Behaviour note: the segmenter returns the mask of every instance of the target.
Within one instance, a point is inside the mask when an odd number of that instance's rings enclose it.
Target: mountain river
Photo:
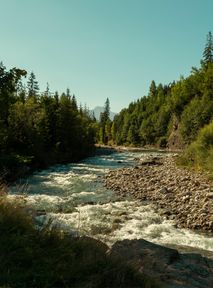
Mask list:
[[[87,235],[100,240],[110,245],[119,240],[142,238],[155,243],[175,248],[179,250],[198,252],[203,251],[212,257],[213,245],[213,236],[191,231],[186,229],[179,229],[175,227],[173,221],[165,219],[155,212],[153,204],[148,203],[144,203],[129,197],[121,198],[114,192],[106,189],[103,185],[101,179],[110,169],[114,169],[136,165],[135,158],[147,156],[147,152],[123,152],[97,156],[85,159],[79,163],[53,166],[48,169],[36,172],[31,176],[10,188],[10,197],[16,197],[21,194],[29,206],[36,209],[45,211],[44,215],[37,216],[37,226],[48,225],[65,231],[71,235]],[[160,152],[148,152],[157,156]]]

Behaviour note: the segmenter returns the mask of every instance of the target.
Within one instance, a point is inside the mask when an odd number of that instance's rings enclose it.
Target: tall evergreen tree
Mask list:
[[[69,98],[71,98],[70,92],[70,89],[68,87],[66,90],[66,94],[67,98],[71,99]]]
[[[73,111],[78,111],[78,107],[75,95],[73,95],[71,100],[71,104]]]
[[[27,82],[28,96],[29,97],[36,97],[38,95],[39,89],[38,82],[36,80],[35,74],[32,72],[31,71],[29,78]]]
[[[156,95],[157,91],[157,89],[156,84],[154,80],[152,80],[149,90],[149,94],[151,97]]]
[[[46,89],[44,93],[45,96],[49,97],[50,95],[50,91],[49,84],[47,81]]]
[[[205,65],[208,65],[209,63],[213,63],[213,37],[211,32],[210,31],[207,35],[206,45],[203,53],[203,60]]]
[[[104,106],[104,110],[105,120],[107,121],[110,117],[110,103],[108,98],[107,98]]]
[[[108,133],[109,132],[111,128],[110,113],[110,103],[108,97],[104,105],[104,110],[100,115],[100,142],[106,144],[110,137],[107,136],[109,136],[107,132],[108,129]]]

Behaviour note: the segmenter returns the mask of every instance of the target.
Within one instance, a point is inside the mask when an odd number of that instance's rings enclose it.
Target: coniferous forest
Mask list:
[[[48,84],[46,89],[43,93],[39,93],[39,86],[34,73],[32,71],[27,79],[27,83],[25,86],[22,81],[27,75],[27,71],[16,68],[8,70],[1,62],[0,69],[0,163],[1,177],[7,179],[14,179],[26,173],[28,169],[42,168],[55,163],[74,162],[88,155],[94,150],[95,123],[87,108],[79,107],[76,100],[75,95],[71,95],[69,89],[60,95],[56,91],[54,94],[50,93]]]
[[[75,95],[71,95],[69,89],[60,95],[56,92],[51,94],[48,84],[46,90],[41,93],[34,73],[32,71],[28,76],[26,71],[16,68],[8,70],[1,62],[0,69],[0,163],[1,177],[11,179],[16,178],[20,175],[25,174],[27,169],[41,168],[56,163],[62,163],[76,161],[89,155],[94,149],[95,142],[102,144],[147,147],[155,147],[175,149],[185,149],[180,162],[184,164],[206,169],[212,172],[213,154],[213,126],[212,122],[213,114],[213,38],[210,31],[207,36],[200,68],[193,67],[190,74],[187,78],[182,77],[177,81],[167,84],[156,84],[154,79],[151,83],[148,95],[129,104],[129,108],[124,108],[120,113],[116,115],[113,121],[110,120],[110,105],[108,97],[105,103],[104,111],[100,116],[99,125],[86,107],[78,105]],[[23,81],[27,76],[27,82],[24,86]]]
[[[199,69],[193,67],[189,76],[165,85],[151,82],[148,95],[132,103],[115,116],[114,121],[110,120],[110,103],[108,97],[105,103],[104,111],[100,116],[99,123],[89,110],[78,104],[74,94],[72,96],[68,88],[62,95],[57,92],[51,93],[48,84],[44,92],[39,92],[39,85],[34,73],[27,74],[27,71],[17,68],[8,69],[0,62],[0,179],[0,244],[1,264],[0,287],[7,287],[122,287],[162,287],[152,279],[157,279],[153,272],[149,277],[145,275],[136,267],[130,266],[110,254],[107,246],[98,240],[87,237],[73,237],[60,230],[49,229],[48,224],[40,229],[35,226],[35,217],[40,210],[31,215],[22,202],[9,202],[6,198],[7,191],[2,183],[2,179],[12,181],[38,168],[44,168],[55,163],[67,163],[77,161],[93,153],[95,148],[95,143],[110,145],[118,145],[150,148],[151,147],[181,150],[181,154],[177,161],[182,165],[206,171],[213,177],[213,37],[209,31]],[[187,262],[186,271],[188,277],[190,268],[193,273],[196,265]],[[165,256],[173,259],[179,261],[179,254],[172,252],[171,256]],[[162,280],[167,277],[163,270]],[[125,211],[117,216],[127,215]],[[159,193],[165,190],[170,191],[166,188],[162,188]],[[205,205],[201,208],[209,206],[205,199]],[[134,250],[134,255],[138,254],[138,250]],[[207,276],[205,271],[204,282]],[[208,196],[212,198],[212,192]],[[205,215],[210,212],[201,213]],[[153,261],[155,267],[157,262]]]
[[[116,115],[113,122],[110,122],[108,115],[108,103],[105,104],[105,114],[102,115],[100,123],[100,133],[99,138],[101,143],[116,144],[114,145],[157,147],[175,149],[185,149],[183,155],[180,160],[181,164],[195,166],[213,172],[213,69],[213,38],[211,32],[209,32],[203,54],[200,67],[198,68],[193,67],[190,74],[187,78],[182,77],[177,81],[165,85],[156,83],[152,81],[150,86],[148,95],[134,102],[130,103],[128,108],[123,109],[120,113]]]

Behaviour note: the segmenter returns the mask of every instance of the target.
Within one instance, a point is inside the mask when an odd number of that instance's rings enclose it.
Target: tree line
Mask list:
[[[141,98],[134,102],[130,103],[128,108],[123,109],[120,113],[116,115],[112,123],[106,116],[109,114],[102,115],[99,128],[100,134],[99,140],[101,143],[117,145],[146,146],[165,147],[179,149],[188,148],[185,150],[184,163],[200,166],[204,166],[213,172],[213,80],[213,40],[212,33],[208,32],[207,38],[200,67],[198,68],[193,67],[189,76],[185,78],[181,76],[178,81],[175,81],[166,85],[156,83],[152,80],[149,90],[148,95]]]
[[[76,161],[88,155],[93,152],[96,132],[96,126],[94,118],[91,116],[88,109],[78,105],[75,95],[71,95],[69,89],[60,95],[57,91],[54,94],[50,93],[48,84],[45,92],[39,94],[39,86],[34,73],[30,73],[27,83],[27,87],[24,86],[23,80],[27,75],[27,71],[16,68],[8,70],[1,62],[0,67],[0,167],[1,177],[17,177],[12,174],[16,174],[27,167],[35,168],[44,167],[51,164],[65,162]]]
[[[14,68],[7,70],[3,63],[0,63],[0,172],[2,176],[16,174],[24,168],[34,168],[43,167],[56,163],[76,161],[90,154],[94,149],[94,142],[112,145],[153,146],[161,147],[178,148],[188,147],[192,142],[201,143],[195,147],[205,147],[203,140],[211,143],[208,149],[212,150],[213,136],[212,126],[213,112],[213,37],[209,31],[202,58],[200,68],[193,67],[190,75],[186,78],[182,77],[177,81],[164,85],[151,82],[148,95],[129,104],[129,108],[124,108],[120,113],[116,115],[113,122],[110,118],[110,105],[108,97],[105,103],[104,110],[101,114],[99,123],[97,123],[95,117],[91,115],[88,109],[78,105],[75,95],[71,95],[68,89],[59,96],[59,92],[51,93],[48,84],[46,89],[43,93],[39,93],[39,86],[34,73],[32,71],[27,80],[27,87],[23,83],[23,79],[28,76],[25,70]],[[208,153],[198,153],[197,149],[196,155],[202,155],[199,161],[194,158],[191,152],[187,157],[200,163]],[[199,134],[203,127],[207,130],[200,137]],[[212,159],[212,151],[207,158]],[[201,142],[197,141],[199,137],[203,139]],[[210,125],[208,129],[204,125]],[[210,161],[209,167],[213,162]]]
[[[166,85],[156,84],[153,80],[150,86],[148,95],[141,98],[134,102],[130,103],[128,108],[123,109],[120,113],[116,115],[113,122],[110,121],[108,112],[101,116],[100,127],[100,142],[111,143],[118,145],[132,145],[136,146],[157,145],[160,147],[165,147],[172,143],[172,133],[177,130],[179,144],[183,146],[187,145],[196,139],[199,129],[211,121],[213,114],[213,44],[211,31],[209,32],[205,49],[203,55],[200,68],[192,68],[191,74],[187,78],[181,77],[178,81],[170,83]]]

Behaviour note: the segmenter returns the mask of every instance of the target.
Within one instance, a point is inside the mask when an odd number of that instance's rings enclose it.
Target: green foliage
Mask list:
[[[34,97],[38,96],[39,89],[38,82],[36,80],[35,74],[32,72],[31,72],[27,83],[28,93],[28,97],[32,97],[36,98]]]
[[[181,116],[181,123],[180,130],[183,137],[186,143],[190,143],[195,139],[200,128],[201,128],[210,121],[213,115],[213,101],[207,100],[204,98],[200,99],[197,97],[195,97],[184,110]]]
[[[76,161],[90,154],[93,150],[95,140],[96,130],[95,122],[86,111],[78,109],[76,98],[70,95],[69,89],[59,97],[57,91],[54,96],[51,96],[48,83],[46,91],[42,94],[38,95],[38,85],[34,73],[31,73],[27,83],[27,92],[25,91],[24,86],[21,81],[21,77],[26,75],[26,71],[15,68],[8,71],[1,63],[0,68],[0,161],[0,171],[7,171],[8,179],[16,174],[15,167],[19,170],[28,165],[32,168],[37,168],[60,162],[67,162]],[[18,155],[24,159],[31,159],[31,161],[19,161],[16,155]]]
[[[193,142],[184,152],[180,158],[179,157],[178,163],[185,166],[194,167],[197,169],[200,169],[205,170],[209,172],[211,177],[213,177],[213,122],[211,122],[211,123],[207,125],[199,131],[196,141]]]
[[[112,137],[111,132],[112,123],[110,119],[110,103],[108,98],[107,97],[104,107],[104,113],[103,111],[100,115],[99,132],[99,141],[97,141],[101,144],[107,144],[111,141]]]
[[[87,237],[79,238],[73,238],[60,233],[56,231],[51,232],[45,229],[39,231],[34,228],[33,221],[24,211],[21,207],[22,203],[8,203],[4,197],[0,197],[0,232],[0,286],[22,288],[55,287],[68,288],[72,287],[81,288],[123,287],[148,287],[153,288],[157,286],[147,279],[126,265],[115,260],[106,254],[107,246],[99,241]]]
[[[16,92],[18,83],[22,76],[26,76],[26,71],[21,69],[13,68],[8,71],[6,71],[6,67],[4,66],[2,62],[0,64],[0,121],[2,125],[7,126],[7,119],[9,112],[10,105],[16,101]]]
[[[208,65],[209,63],[213,63],[213,39],[212,34],[210,31],[207,36],[207,39],[205,48],[203,54],[203,61],[205,65]]]
[[[204,52],[204,64],[198,69],[193,67],[191,74],[186,78],[180,77],[179,81],[171,83],[168,85],[156,84],[153,80],[150,86],[148,96],[145,96],[135,102],[131,103],[127,109],[123,109],[114,119],[112,126],[113,128],[112,139],[115,144],[120,145],[132,145],[136,146],[155,145],[159,147],[166,147],[169,145],[173,145],[181,147],[188,145],[195,140],[200,129],[210,122],[213,116],[213,73],[212,52],[213,46],[211,33],[208,33],[207,42]]]

